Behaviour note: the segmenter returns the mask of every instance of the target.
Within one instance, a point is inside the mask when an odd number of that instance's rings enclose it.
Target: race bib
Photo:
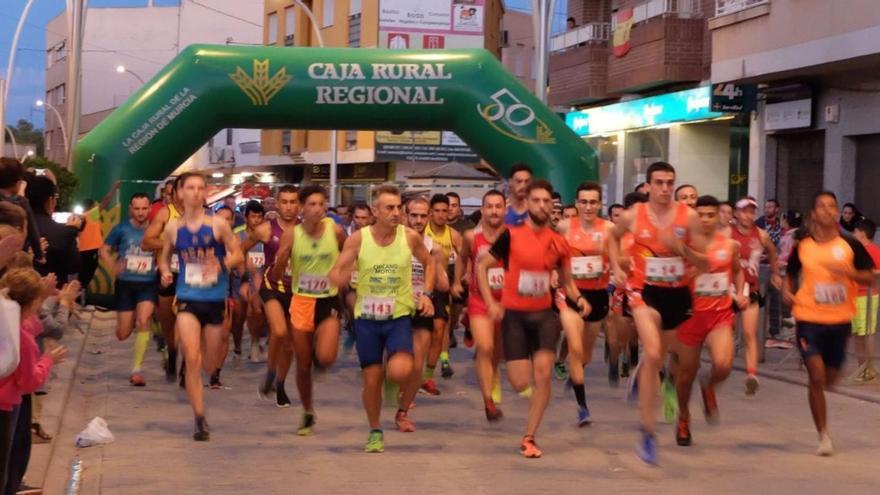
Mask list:
[[[577,280],[588,280],[600,278],[604,272],[603,260],[601,256],[585,256],[581,257],[573,257],[571,260],[572,277]]]
[[[171,255],[170,266],[172,272],[175,273],[179,273],[179,256],[176,253]]]
[[[519,276],[518,291],[519,295],[530,297],[540,297],[545,295],[549,292],[550,284],[550,273],[541,271],[521,271]]]
[[[135,255],[126,256],[125,271],[131,273],[141,275],[148,274],[153,271],[153,256]]]
[[[706,273],[698,275],[695,281],[695,292],[697,296],[716,297],[720,297],[730,293],[730,284],[727,271],[722,273]]]
[[[505,273],[503,267],[497,267],[493,268],[489,268],[488,273],[488,278],[489,286],[492,291],[499,291],[503,289]]]
[[[284,272],[283,276],[287,278],[292,278],[292,268],[290,263],[289,262]]]
[[[847,299],[847,292],[846,288],[843,284],[831,282],[833,283],[817,283],[814,288],[814,300],[819,305],[837,305],[845,303]]]
[[[256,268],[259,269],[263,268],[265,264],[265,252],[248,252],[248,258],[249,262]]]
[[[329,278],[325,275],[325,276],[306,273],[301,273],[298,280],[298,292],[303,294],[314,295],[328,295],[330,292],[330,283]]]
[[[648,257],[646,260],[646,280],[649,282],[678,282],[682,280],[685,271],[682,257],[665,257],[661,258],[655,257]]]
[[[196,263],[188,263],[185,267],[185,283],[187,286],[203,288],[213,286],[218,283],[218,277],[219,273],[207,274],[204,265]]]
[[[351,287],[355,287],[357,285],[358,281],[358,271],[354,271],[351,273],[350,280],[350,285]]]
[[[372,320],[388,320],[393,317],[394,309],[394,297],[365,296],[361,308],[361,318]]]

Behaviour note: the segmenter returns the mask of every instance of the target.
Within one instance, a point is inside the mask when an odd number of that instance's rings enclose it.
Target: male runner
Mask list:
[[[563,213],[562,219],[565,221],[569,220],[578,216],[578,211],[576,205],[564,205],[562,215]]]
[[[434,262],[426,266],[413,256],[412,263],[412,283],[414,300],[416,305],[423,294],[431,294],[438,290],[449,291],[449,285],[445,267],[447,260],[445,253],[425,232],[429,219],[429,202],[421,196],[406,202],[407,225],[420,235],[427,250],[431,255]],[[408,413],[419,390],[423,377],[422,372],[430,345],[435,322],[432,317],[416,313],[412,321],[413,357],[414,362],[411,376],[401,391],[398,403],[399,407],[395,417],[395,424],[401,432],[415,432],[415,426],[409,418]],[[385,398],[390,402],[398,397]],[[391,392],[392,388],[386,388],[386,394]]]
[[[857,285],[874,283],[873,262],[864,247],[855,239],[841,236],[838,223],[838,202],[833,192],[823,191],[815,196],[810,214],[811,220],[811,235],[800,241],[789,257],[783,294],[786,303],[792,305],[792,312],[796,322],[796,338],[809,376],[808,393],[811,412],[820,440],[817,456],[829,456],[833,454],[833,446],[828,430],[824,389],[833,387],[838,380],[845,360],[847,341],[851,332],[851,322],[856,312]],[[801,283],[795,293],[798,276]]]
[[[159,283],[158,294],[158,315],[167,349],[168,357],[166,365],[166,381],[173,382],[177,374],[177,345],[175,323],[176,319],[173,308],[176,290],[176,280],[172,279],[171,284],[166,287]],[[179,197],[180,177],[174,180],[170,201],[159,210],[152,219],[144,234],[141,247],[145,251],[150,251],[158,253],[164,247],[162,238],[167,222],[180,218],[183,206]],[[170,266],[173,273],[178,273],[179,261],[176,251],[172,255]],[[181,370],[180,379],[180,386],[185,387],[185,380],[183,370]]]
[[[758,273],[761,257],[766,251],[770,264],[771,274],[771,284],[778,289],[781,288],[781,279],[775,246],[766,231],[758,228],[755,224],[757,204],[752,198],[743,198],[736,203],[735,222],[731,231],[731,238],[740,243],[740,259],[745,275],[745,291],[751,303],[741,311],[743,332],[746,348],[745,358],[747,375],[745,385],[746,395],[754,395],[758,389],[759,383],[756,376],[759,356],[757,333],[760,316],[760,307],[764,305],[760,291]]]
[[[639,342],[626,294],[626,287],[617,286],[612,283],[613,290],[612,295],[611,309],[613,314],[609,328],[611,333],[609,349],[609,379],[612,386],[616,386],[620,381],[610,377],[619,370],[620,376],[625,378],[630,376],[630,369],[636,367],[639,361]],[[619,242],[619,261],[627,276],[631,274],[632,266],[630,253],[635,240],[632,232],[626,232]],[[617,208],[612,207],[610,217],[615,225],[619,222],[623,212],[632,208],[635,204],[647,202],[647,195],[636,192],[630,192],[624,198],[624,204]],[[622,365],[619,360],[619,355],[628,351],[628,355],[624,353],[624,360]],[[630,382],[636,384],[635,379]]]
[[[585,396],[584,367],[590,364],[596,339],[601,329],[602,320],[607,316],[609,309],[608,238],[613,224],[598,217],[602,207],[602,187],[594,182],[587,182],[578,186],[576,193],[576,205],[579,216],[559,224],[559,230],[570,247],[570,267],[572,276],[579,293],[590,304],[591,312],[583,319],[565,304],[564,294],[560,292],[557,297],[557,306],[560,311],[560,318],[568,346],[568,371],[578,407],[577,415],[579,427],[592,423]]]
[[[464,216],[461,206],[461,199],[459,194],[455,192],[449,192],[445,194],[449,200],[449,204],[448,225],[458,233],[463,235],[465,231],[473,229],[475,225],[470,219]],[[450,321],[449,328],[448,347],[457,347],[457,340],[454,332],[457,327],[465,308],[468,297],[468,287],[463,285],[464,291],[458,296],[453,294],[451,298]],[[467,347],[473,347],[473,339],[466,316],[464,322],[464,340]],[[452,273],[447,274],[451,277]]]
[[[228,290],[228,271],[241,264],[243,260],[237,239],[226,222],[210,217],[204,209],[206,182],[202,175],[195,173],[185,173],[180,176],[177,192],[184,204],[184,212],[180,218],[168,222],[164,237],[164,244],[159,261],[162,286],[169,286],[174,278],[170,264],[172,251],[177,251],[181,269],[177,275],[177,326],[186,364],[186,389],[195,417],[194,441],[208,441],[211,434],[205,416],[201,368],[210,373],[219,368],[222,362],[223,321]],[[204,352],[202,348],[202,336],[204,332]]]
[[[260,296],[263,302],[264,312],[270,328],[270,334],[266,376],[258,389],[258,393],[261,398],[267,399],[273,387],[276,389],[276,407],[290,407],[291,402],[286,393],[284,382],[293,359],[291,335],[290,310],[292,291],[292,284],[289,270],[283,272],[282,278],[276,278],[273,270],[266,268],[260,291]],[[282,235],[297,226],[300,207],[297,187],[286,185],[277,190],[277,218],[273,218],[259,225],[248,233],[248,238],[242,243],[242,250],[247,253],[258,243],[263,243],[265,267],[271,267],[276,261]]]
[[[342,346],[347,350],[351,350],[355,342],[353,324],[354,305],[356,300],[356,292],[355,294],[357,275],[356,271],[352,273],[352,281],[350,285],[342,290],[345,292],[343,297],[346,311],[346,323],[345,329],[347,336]],[[350,232],[347,234],[350,236],[356,231],[373,224],[372,212],[369,206],[362,204],[356,204],[353,209],[353,219]]]
[[[589,304],[579,293],[571,277],[569,249],[564,239],[549,228],[553,187],[543,179],[530,183],[527,189],[528,217],[525,223],[501,233],[488,252],[479,259],[476,273],[481,297],[488,304],[487,313],[494,320],[501,321],[504,349],[509,379],[515,390],[521,393],[529,391],[529,381],[534,380],[534,390],[530,399],[527,427],[520,446],[520,453],[527,458],[539,458],[542,454],[535,441],[535,435],[550,399],[552,370],[556,346],[561,330],[558,316],[553,312],[550,282],[552,270],[559,269],[561,284],[565,289],[568,304],[577,308],[582,316],[590,312]],[[506,270],[501,301],[494,298],[488,270],[501,261]]]
[[[246,319],[250,337],[249,362],[256,363],[263,361],[263,351],[260,340],[264,335],[266,323],[262,300],[259,294],[259,290],[263,280],[265,268],[265,255],[263,243],[259,243],[246,252],[246,265],[249,281],[241,286],[241,295],[246,307]],[[254,231],[259,225],[263,224],[265,217],[265,211],[263,206],[259,201],[251,200],[245,204],[245,229],[239,233],[242,244],[247,240],[249,233]]]
[[[523,163],[519,163],[512,166],[508,176],[508,197],[509,205],[505,217],[504,223],[508,226],[513,226],[520,225],[525,222],[528,216],[528,207],[526,190],[533,177],[533,172],[530,166]]]
[[[433,380],[433,373],[439,358],[442,378],[448,379],[452,377],[454,372],[449,362],[448,352],[450,327],[456,324],[450,318],[450,295],[448,291],[435,293],[433,302],[434,308],[434,330],[424,375],[423,391],[431,395],[440,395]],[[431,214],[429,222],[425,230],[426,235],[432,239],[433,243],[442,249],[448,261],[446,267],[447,275],[451,280],[454,276],[454,268],[456,259],[461,248],[461,235],[448,225],[449,199],[444,194],[435,194],[430,201]]]
[[[155,309],[158,297],[158,286],[156,276],[156,266],[153,253],[144,251],[140,248],[147,225],[147,218],[150,208],[150,201],[148,195],[141,193],[135,193],[130,200],[128,211],[130,218],[116,225],[108,235],[99,251],[99,255],[105,266],[112,267],[115,275],[114,291],[116,300],[117,322],[116,336],[121,341],[126,340],[131,334],[134,326],[136,333],[132,369],[129,381],[132,386],[145,386],[146,382],[141,372],[144,356],[149,345],[150,333],[150,319]],[[115,262],[112,254],[118,254]]]
[[[715,387],[726,379],[730,372],[735,353],[733,332],[734,318],[730,285],[734,283],[737,304],[744,308],[749,302],[743,291],[744,273],[739,262],[740,245],[722,233],[718,223],[719,201],[711,196],[700,196],[695,204],[703,229],[703,234],[707,247],[708,266],[706,270],[693,273],[690,286],[693,302],[693,316],[680,327],[676,335],[680,344],[678,349],[679,367],[676,382],[679,412],[675,438],[679,446],[691,446],[689,403],[692,386],[700,366],[700,357],[704,343],[708,345],[712,362],[711,370],[700,378],[700,386],[706,420],[711,424],[717,424],[719,416],[715,391]]]
[[[728,237],[730,237],[734,215],[734,209],[731,203],[727,201],[720,203],[718,215],[719,225],[719,232]]]
[[[688,184],[683,184],[676,188],[674,195],[676,201],[685,203],[689,208],[695,208],[698,197],[698,193],[695,186]]]
[[[422,294],[418,303],[414,302],[412,282],[412,258],[419,260],[428,272],[432,266],[432,259],[418,233],[401,224],[401,197],[399,189],[392,185],[382,185],[374,189],[372,194],[374,225],[360,230],[347,239],[340,255],[330,273],[330,280],[337,288],[350,284],[352,270],[358,269],[357,300],[355,308],[356,343],[364,384],[362,398],[371,430],[365,448],[368,453],[384,452],[384,438],[380,422],[382,386],[385,375],[401,387],[411,378],[413,364],[412,317],[416,311],[425,316],[432,315],[433,309],[429,294]]]
[[[499,366],[501,358],[501,338],[500,325],[489,316],[487,306],[481,295],[477,282],[476,271],[480,257],[484,255],[505,230],[504,222],[505,200],[504,195],[496,190],[491,190],[484,195],[482,200],[480,225],[475,229],[464,232],[461,255],[456,263],[455,282],[451,290],[455,295],[464,293],[461,280],[468,272],[470,287],[468,301],[468,315],[476,346],[475,362],[474,366],[483,400],[486,417],[489,422],[500,420],[504,413],[496,406],[500,399],[500,381]],[[488,267],[488,282],[494,299],[499,301],[504,283],[504,268],[500,262]]]
[[[293,293],[290,309],[294,350],[296,355],[296,383],[304,411],[297,435],[310,436],[316,420],[312,397],[312,365],[314,360],[321,369],[326,369],[334,364],[337,356],[339,329],[339,306],[338,289],[329,282],[329,273],[339,255],[340,249],[346,238],[343,228],[327,216],[327,191],[319,185],[311,185],[300,190],[299,195],[302,213],[302,222],[282,235],[280,246],[271,274],[273,279],[280,280],[289,266]]]
[[[852,322],[854,339],[854,348],[859,366],[859,371],[856,377],[856,382],[865,383],[874,381],[878,375],[873,366],[874,347],[874,336],[877,326],[877,309],[880,304],[880,296],[878,296],[878,285],[876,280],[871,286],[861,285],[856,302],[857,312]],[[857,220],[853,233],[854,238],[860,242],[869,254],[876,267],[880,267],[880,246],[872,242],[877,230],[876,224],[872,220],[866,219]]]
[[[473,222],[463,214],[463,211],[461,207],[461,199],[459,194],[455,192],[449,192],[445,194],[449,201],[448,225],[462,235],[466,231],[471,230],[476,227]]]
[[[615,275],[615,286],[627,286],[627,298],[643,350],[643,356],[639,363],[638,388],[642,435],[638,452],[641,459],[648,464],[657,464],[655,426],[655,397],[657,393],[657,379],[666,350],[673,349],[676,340],[674,331],[691,316],[691,297],[687,284],[684,258],[691,251],[690,244],[701,251],[704,243],[700,238],[701,229],[698,214],[685,204],[672,200],[676,169],[666,162],[656,162],[649,166],[646,175],[649,186],[649,202],[636,204],[633,209],[626,211],[612,231],[610,246],[610,262]],[[619,241],[628,231],[633,233],[632,260],[632,273],[629,278],[619,262]],[[664,402],[672,404],[664,408],[667,417],[672,421],[677,403],[674,396],[674,385],[665,385]],[[666,373],[666,382],[671,382],[674,369]]]

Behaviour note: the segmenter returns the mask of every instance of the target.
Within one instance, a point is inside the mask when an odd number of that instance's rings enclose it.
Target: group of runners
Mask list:
[[[757,203],[749,197],[727,206],[712,196],[699,196],[694,186],[676,186],[673,166],[659,161],[648,168],[645,183],[602,218],[602,187],[592,182],[577,186],[574,205],[555,215],[553,185],[535,177],[527,164],[511,167],[507,195],[495,189],[484,193],[477,225],[463,218],[458,194],[405,198],[396,186],[373,187],[369,206],[354,207],[349,226],[340,225],[328,216],[329,196],[322,186],[279,187],[270,212],[256,200],[245,204],[244,218],[225,206],[213,212],[205,207],[206,181],[200,174],[186,173],[166,185],[163,203],[152,210],[149,197],[136,193],[129,202],[129,218],[113,229],[100,253],[106,264],[115,267],[119,340],[136,333],[130,383],[140,387],[146,383],[141,367],[149,343],[151,320],[159,321],[167,350],[166,379],[185,387],[194,415],[194,440],[209,440],[201,371],[216,389],[231,346],[234,366],[243,359],[243,328],[250,330],[250,361],[262,362],[264,327],[268,327],[265,376],[257,386],[259,395],[285,408],[291,405],[284,382],[292,365],[303,414],[296,434],[311,435],[317,422],[312,372],[331,368],[337,359],[341,329],[347,321],[362,370],[363,403],[370,429],[364,451],[383,453],[382,402],[397,404],[394,424],[403,433],[416,431],[412,408],[418,392],[440,395],[433,373],[439,363],[443,378],[454,376],[447,349],[464,315],[467,342],[475,345],[474,365],[487,421],[501,420],[501,363],[515,392],[528,400],[528,417],[520,443],[520,454],[531,459],[543,455],[535,439],[550,399],[553,370],[564,361],[578,427],[592,423],[584,377],[599,334],[604,330],[609,384],[616,387],[621,376],[629,376],[629,396],[639,401],[641,436],[637,451],[644,463],[657,464],[656,400],[662,389],[664,417],[676,422],[675,441],[683,447],[692,443],[689,397],[697,380],[707,422],[717,424],[720,414],[715,390],[732,372],[736,318],[741,320],[746,351],[746,394],[757,393],[759,293],[758,264],[766,256],[772,268],[771,283],[782,290],[797,322],[797,341],[810,377],[809,402],[820,440],[819,455],[833,453],[825,412],[824,390],[835,383],[842,365],[859,285],[873,282],[873,263],[860,243],[840,236],[836,225],[837,199],[828,191],[815,196],[808,233],[794,248],[784,273],[779,273],[776,250],[765,232],[755,226]],[[700,373],[701,347],[708,347],[712,366]]]

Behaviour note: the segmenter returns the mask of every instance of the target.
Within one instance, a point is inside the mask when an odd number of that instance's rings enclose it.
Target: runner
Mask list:
[[[293,359],[292,342],[292,332],[289,309],[291,305],[292,286],[289,270],[284,272],[280,279],[275,278],[273,270],[267,268],[264,272],[264,276],[259,294],[263,302],[264,313],[270,328],[269,349],[267,360],[267,371],[264,379],[258,389],[259,396],[267,400],[274,386],[277,407],[290,407],[291,402],[286,393],[284,383]],[[249,231],[247,239],[242,243],[242,251],[248,252],[259,243],[263,243],[265,267],[271,267],[276,261],[281,239],[284,233],[294,228],[299,222],[298,218],[300,207],[297,188],[286,184],[277,191],[277,218],[273,218]]]
[[[878,375],[873,366],[874,346],[874,336],[877,326],[877,309],[880,304],[880,295],[878,295],[878,285],[876,280],[871,286],[860,285],[858,297],[856,302],[857,312],[853,320],[854,347],[859,366],[859,371],[855,378],[856,382],[865,383],[874,381]],[[872,241],[876,233],[877,228],[875,223],[868,219],[861,219],[855,223],[854,236],[864,247],[870,256],[875,266],[880,268],[880,247]]]
[[[280,280],[289,266],[293,292],[290,310],[294,350],[296,354],[296,384],[304,410],[297,435],[310,436],[316,420],[312,397],[312,370],[313,360],[319,368],[326,369],[334,364],[337,356],[339,329],[339,301],[337,288],[329,283],[329,272],[335,263],[346,237],[342,227],[327,216],[327,192],[322,186],[313,185],[300,189],[299,196],[302,212],[302,223],[285,232],[282,236],[276,260],[271,270],[271,279]]]
[[[156,276],[156,265],[153,253],[141,250],[141,245],[147,225],[147,218],[150,208],[150,201],[148,195],[141,193],[136,193],[131,197],[128,209],[130,218],[116,225],[108,235],[99,251],[100,257],[105,266],[112,267],[115,277],[114,288],[117,323],[116,337],[121,341],[127,340],[135,327],[136,333],[131,374],[129,381],[132,386],[145,386],[146,382],[141,372],[142,363],[150,341],[150,319],[155,309],[158,297],[158,286]],[[112,253],[118,254],[114,261]]]
[[[236,325],[243,325],[244,315],[243,307],[239,298],[242,282],[242,276],[246,274],[244,262],[237,269],[228,271],[228,291],[223,322],[222,342],[220,348],[218,366],[211,373],[209,383],[211,389],[218,390],[222,388],[220,377],[222,369],[229,352],[230,335],[234,334]],[[217,209],[214,214],[215,218],[220,219],[227,222],[237,239],[241,242],[241,235],[234,232],[235,214],[231,207],[224,204]],[[242,329],[239,327],[237,354],[233,352],[234,367],[238,368],[241,353],[240,342]]]
[[[529,165],[522,163],[518,163],[511,167],[508,177],[508,199],[509,205],[505,215],[504,223],[508,226],[513,226],[520,225],[525,222],[528,216],[527,188],[533,177],[533,171]]]
[[[248,281],[242,284],[240,293],[246,307],[246,320],[250,338],[250,348],[248,360],[253,363],[263,362],[264,351],[260,338],[265,337],[266,323],[262,300],[259,294],[260,287],[263,280],[265,268],[265,255],[263,243],[259,243],[247,252],[246,262],[247,276]],[[265,212],[263,205],[259,201],[251,200],[246,203],[245,210],[245,229],[238,234],[243,245],[251,232],[264,222]]]
[[[567,295],[567,304],[577,307],[582,317],[590,312],[589,304],[580,294],[571,277],[569,249],[564,239],[549,228],[550,213],[552,208],[552,186],[542,179],[530,183],[527,189],[528,217],[524,224],[501,233],[488,252],[479,259],[476,273],[481,296],[487,303],[487,313],[494,320],[501,321],[504,350],[510,383],[522,395],[531,395],[526,432],[521,442],[520,453],[527,458],[538,458],[543,454],[535,442],[535,435],[550,399],[552,370],[556,345],[561,332],[559,317],[553,312],[550,288],[551,271],[559,269],[561,284]],[[488,274],[491,267],[496,266],[501,261],[506,270],[500,303],[494,296]],[[530,380],[534,380],[534,389],[531,393]]]
[[[838,380],[845,360],[847,341],[851,332],[851,322],[856,313],[856,302],[859,284],[872,284],[875,279],[873,262],[864,247],[855,239],[841,236],[837,222],[838,204],[835,194],[825,190],[815,196],[811,212],[811,233],[795,247],[788,261],[783,297],[786,303],[792,305],[792,312],[796,322],[796,337],[809,376],[808,393],[810,408],[819,439],[818,456],[829,456],[833,454],[833,447],[827,424],[827,411],[824,389],[833,387]],[[799,279],[801,284],[794,292]]]
[[[222,362],[223,319],[228,288],[228,272],[243,262],[238,242],[227,223],[208,216],[204,208],[206,182],[203,176],[196,173],[185,173],[180,176],[177,192],[184,204],[184,212],[180,218],[168,222],[164,237],[164,244],[159,261],[162,285],[168,287],[174,277],[170,266],[172,250],[177,252],[180,263],[180,271],[177,275],[177,326],[186,364],[186,390],[195,418],[194,441],[207,441],[211,437],[205,415],[201,369],[212,372],[219,368]],[[204,334],[204,351],[202,347],[202,334]]]
[[[434,313],[434,328],[431,345],[427,358],[427,363],[424,374],[424,380],[421,390],[431,395],[440,395],[433,380],[433,374],[439,358],[441,369],[441,376],[445,379],[451,378],[454,373],[448,357],[450,327],[453,323],[450,318],[450,296],[448,292],[435,292],[433,301]],[[442,249],[447,260],[446,269],[447,275],[451,280],[454,276],[454,268],[456,259],[461,248],[461,235],[448,225],[449,200],[445,195],[436,194],[430,199],[431,216],[425,231],[426,235],[432,239],[433,243]]]
[[[693,274],[690,287],[693,300],[693,316],[681,326],[676,335],[680,344],[678,351],[679,365],[676,384],[679,408],[678,422],[675,435],[678,446],[689,446],[692,442],[690,427],[689,402],[692,386],[700,366],[700,357],[704,343],[708,345],[712,361],[711,370],[700,379],[704,413],[708,424],[718,424],[719,418],[715,389],[730,373],[735,351],[733,329],[735,323],[729,284],[734,283],[737,304],[744,308],[749,302],[743,291],[744,273],[739,262],[740,245],[723,234],[718,221],[720,202],[712,196],[700,196],[695,205],[702,225],[704,238],[707,245],[708,266],[706,271]]]
[[[754,222],[758,205],[752,198],[743,198],[736,203],[735,222],[731,231],[731,238],[739,242],[741,248],[740,259],[745,275],[745,293],[749,298],[750,304],[740,311],[746,350],[745,355],[747,377],[745,383],[746,395],[754,395],[758,389],[759,383],[756,376],[759,356],[758,351],[757,332],[760,316],[760,309],[764,304],[758,279],[759,264],[763,254],[767,253],[771,270],[771,285],[777,289],[782,288],[776,249],[767,232],[757,227]]]
[[[453,294],[464,294],[462,284],[463,274],[468,273],[470,287],[467,307],[470,323],[476,346],[476,353],[474,366],[483,400],[486,418],[491,422],[499,420],[503,417],[503,413],[497,406],[500,401],[500,385],[501,335],[499,324],[489,316],[486,304],[477,285],[476,269],[480,258],[494,244],[505,229],[504,223],[505,201],[504,195],[496,190],[491,190],[482,197],[481,222],[476,229],[464,232],[461,255],[456,263],[455,278],[456,282],[452,289]],[[500,262],[488,267],[488,282],[494,299],[499,301],[504,283],[504,268]]]
[[[691,316],[691,299],[685,276],[684,256],[691,250],[688,244],[702,250],[700,221],[696,212],[683,203],[673,201],[672,195],[675,181],[675,169],[666,162],[656,162],[649,166],[646,174],[649,185],[649,200],[625,212],[612,231],[610,257],[616,286],[627,286],[627,298],[644,352],[637,374],[642,436],[638,451],[640,458],[647,464],[657,464],[655,426],[655,397],[657,393],[657,379],[666,351],[674,348],[676,329]],[[670,421],[674,419],[677,404],[672,376],[675,370],[671,369],[665,373],[664,388],[664,414]],[[619,262],[619,244],[626,232],[632,232],[634,236],[632,251],[632,274],[629,278]]]
[[[463,313],[465,315],[464,322],[464,340],[467,347],[473,347],[473,337],[469,327],[466,313],[464,312],[468,296],[468,287],[465,283],[463,286],[463,292],[458,296],[452,295],[448,341],[448,347],[454,348],[457,347],[457,339],[454,332],[462,318]],[[446,195],[449,201],[448,225],[460,234],[463,235],[465,231],[473,229],[476,225],[470,219],[464,216],[461,207],[461,199],[459,194],[455,192],[448,192]],[[453,276],[453,273],[448,273],[449,278]]]
[[[176,279],[172,278],[171,284],[167,286],[159,283],[158,294],[158,317],[161,325],[168,356],[166,366],[166,382],[173,382],[177,376],[177,344],[175,323],[176,319],[173,306],[176,292]],[[151,220],[143,237],[141,249],[159,254],[164,244],[162,237],[168,222],[180,218],[183,207],[179,197],[180,177],[174,180],[169,202],[160,209]],[[176,252],[171,256],[170,267],[173,273],[179,273],[179,260]],[[181,387],[185,387],[185,377],[182,369],[180,369],[179,383]]]
[[[730,237],[732,234],[732,227],[734,215],[734,209],[731,203],[727,201],[720,203],[718,216],[719,224],[719,232],[726,237]]]
[[[372,192],[374,225],[355,232],[345,243],[343,250],[330,273],[330,280],[337,287],[348,286],[353,269],[358,269],[357,303],[355,307],[355,330],[357,334],[357,349],[364,383],[363,402],[371,430],[364,451],[371,453],[384,452],[384,438],[380,422],[382,386],[385,375],[400,386],[405,385],[413,373],[412,315],[416,312],[429,317],[433,311],[430,294],[422,294],[418,303],[414,302],[412,282],[412,257],[418,259],[426,268],[426,288],[432,260],[419,234],[401,224],[401,198],[399,189],[392,185],[381,185]]]
[[[577,415],[579,427],[591,424],[591,417],[585,396],[584,369],[591,362],[593,349],[602,324],[609,311],[608,238],[613,224],[598,217],[602,206],[601,186],[593,181],[579,185],[576,191],[576,204],[579,216],[559,224],[559,230],[570,247],[570,269],[580,295],[589,303],[592,311],[583,319],[566,305],[563,291],[557,291],[557,304],[568,347],[568,366],[569,380],[574,392],[578,408]]]
[[[346,336],[343,346],[348,352],[353,349],[355,341],[355,334],[353,326],[354,305],[356,300],[356,290],[357,273],[355,270],[352,274],[351,284],[343,289],[346,314],[345,316],[346,324],[345,326]],[[372,212],[369,206],[362,204],[358,204],[354,206],[353,215],[353,219],[350,232],[346,233],[350,236],[356,231],[373,224]]]
[[[422,239],[426,249],[434,260],[426,267],[416,257],[412,258],[412,283],[414,300],[416,305],[423,294],[431,294],[436,290],[449,291],[448,278],[444,270],[447,258],[444,252],[425,232],[429,219],[429,202],[421,197],[417,197],[406,203],[407,222],[409,227],[418,233]],[[430,345],[434,326],[433,317],[419,313],[415,315],[412,321],[413,355],[414,364],[411,375],[404,387],[400,391],[397,411],[394,422],[401,432],[415,432],[415,426],[408,416],[408,411],[412,408],[415,397],[419,390],[423,377],[422,372]],[[396,394],[395,387],[388,387],[386,391],[386,400],[391,401],[398,398],[397,394],[389,399],[388,394]]]
[[[611,308],[613,315],[609,329],[611,333],[609,349],[609,382],[613,387],[619,383],[619,379],[611,378],[615,368],[616,361],[619,365],[620,377],[630,377],[630,370],[638,365],[639,359],[639,346],[638,337],[630,310],[625,286],[615,286],[612,282],[612,297]],[[628,277],[631,276],[632,262],[630,254],[634,240],[633,232],[626,232],[619,243],[619,257],[620,263]],[[619,222],[623,212],[632,208],[635,204],[647,202],[647,195],[633,191],[624,197],[624,205],[620,205],[619,209],[612,210],[611,219],[615,225]],[[624,358],[623,363],[619,363],[619,357],[622,352]],[[635,399],[635,395],[629,395],[629,399]],[[637,383],[633,379],[630,383]]]
[[[695,186],[688,184],[677,186],[674,196],[676,201],[685,203],[690,208],[695,208],[698,197],[698,193]]]
[[[562,217],[564,221],[570,220],[572,218],[576,218],[578,215],[578,211],[576,205],[565,205],[563,208],[563,217]]]

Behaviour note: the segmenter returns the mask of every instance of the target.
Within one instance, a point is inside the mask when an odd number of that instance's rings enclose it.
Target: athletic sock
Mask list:
[[[449,355],[448,352],[441,352],[439,358],[441,362],[450,360],[449,359]]]
[[[137,331],[135,339],[132,367],[132,372],[140,372],[147,349],[149,345],[150,335],[150,331]]]
[[[426,365],[425,369],[423,373],[423,379],[426,380],[432,379],[434,374],[435,366]]]
[[[757,374],[757,369],[755,368],[747,368],[747,375],[751,375],[753,376]]]
[[[530,398],[533,394],[533,389],[530,385],[528,386],[522,390],[517,392],[520,397],[525,398]]]
[[[584,408],[586,407],[585,392],[585,384],[572,384],[573,389],[577,402],[580,407]]]

